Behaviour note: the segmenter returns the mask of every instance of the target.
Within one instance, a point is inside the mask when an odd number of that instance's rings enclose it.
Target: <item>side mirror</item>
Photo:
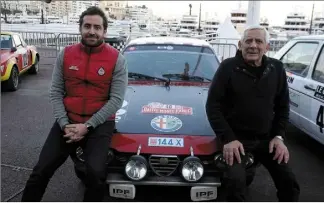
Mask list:
[[[11,50],[11,52],[13,52],[17,51],[17,48],[16,47],[12,47]]]

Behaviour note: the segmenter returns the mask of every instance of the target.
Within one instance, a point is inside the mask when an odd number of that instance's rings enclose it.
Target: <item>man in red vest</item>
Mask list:
[[[82,38],[81,43],[65,47],[60,53],[57,59],[55,67],[53,71],[52,82],[50,90],[50,96],[56,121],[51,129],[40,154],[39,159],[28,180],[22,197],[22,201],[41,201],[49,181],[55,172],[67,159],[71,153],[75,153],[76,148],[82,143],[84,148],[86,171],[84,201],[102,201],[104,196],[106,173],[105,166],[111,139],[115,125],[114,117],[117,110],[121,108],[128,82],[128,76],[126,64],[124,57],[115,49],[104,42],[104,37],[107,31],[108,21],[103,11],[96,7],[90,7],[80,15],[79,27]]]

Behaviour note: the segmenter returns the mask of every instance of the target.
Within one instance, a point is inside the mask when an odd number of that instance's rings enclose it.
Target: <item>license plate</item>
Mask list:
[[[212,200],[217,198],[217,187],[212,187],[196,186],[191,188],[191,192],[190,193],[192,202],[193,201],[203,201]]]
[[[134,199],[135,197],[135,187],[134,185],[126,184],[110,184],[109,187],[109,192],[111,197],[127,199]]]
[[[182,138],[176,138],[158,137],[149,137],[148,142],[148,146],[161,147],[184,147],[184,139]]]

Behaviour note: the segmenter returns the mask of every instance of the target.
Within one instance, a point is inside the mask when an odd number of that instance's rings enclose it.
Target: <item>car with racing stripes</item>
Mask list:
[[[1,78],[1,83],[2,87],[6,90],[12,91],[16,91],[19,87],[19,79],[20,75],[24,74],[24,73],[37,74],[39,70],[39,64],[40,56],[35,46],[27,44],[23,38],[19,33],[11,32],[1,32],[0,48]]]
[[[107,181],[110,196],[115,198],[132,199],[136,196],[136,188],[142,185],[157,186],[171,186],[175,187],[188,186],[192,188],[187,192],[192,201],[212,200],[217,199],[217,191],[221,184],[221,179],[225,165],[222,153],[221,143],[213,131],[208,121],[205,110],[205,105],[210,84],[220,62],[210,44],[204,40],[176,37],[150,37],[135,39],[129,42],[122,51],[127,61],[129,82],[122,108],[116,113],[116,129],[111,142],[111,148],[107,162]],[[81,145],[77,150],[74,157],[76,174],[81,180],[84,176],[83,151]],[[246,166],[252,168],[254,158],[247,155]],[[247,185],[252,182],[254,173],[247,178]]]
[[[324,71],[324,35],[310,35],[308,36],[302,36],[294,38],[284,45],[274,56],[275,59],[281,60],[286,71],[288,86],[289,86],[290,104],[290,122],[298,128],[320,143],[324,144]]]

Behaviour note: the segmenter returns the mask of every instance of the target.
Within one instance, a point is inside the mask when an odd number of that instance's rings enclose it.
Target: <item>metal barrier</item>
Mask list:
[[[66,46],[76,43],[80,42],[81,38],[80,33],[55,33],[51,32],[21,31],[10,30],[10,32],[15,32],[22,35],[27,44],[34,45],[42,50],[41,56],[46,57],[52,58],[56,58],[59,51],[60,51]],[[217,38],[209,39],[204,39],[209,42],[212,46],[217,54],[220,58],[221,61],[229,57],[234,57],[238,47],[238,39],[233,39]],[[270,45],[271,49],[267,54],[268,56],[272,56],[283,46],[289,41],[287,40],[278,40],[274,39],[270,41]],[[119,41],[109,42],[112,46],[121,51],[125,46],[131,39],[130,35],[129,37]]]
[[[238,49],[237,45],[232,43],[221,43],[213,42],[215,43],[210,43],[216,53],[216,54],[219,58],[220,61],[222,61],[227,58],[232,57],[234,57]]]

